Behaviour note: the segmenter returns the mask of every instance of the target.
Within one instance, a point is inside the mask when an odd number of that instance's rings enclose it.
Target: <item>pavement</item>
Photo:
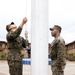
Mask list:
[[[67,64],[64,71],[65,74],[63,75],[75,75],[75,62],[73,62],[67,61]],[[0,59],[0,75],[10,75],[9,72],[9,68],[7,63],[8,62],[3,60],[2,62]],[[23,65],[23,75],[32,75],[30,74],[31,68],[31,66],[29,65]],[[51,68],[50,64],[48,67],[48,71],[49,69],[48,73],[49,72],[48,75],[52,75]]]

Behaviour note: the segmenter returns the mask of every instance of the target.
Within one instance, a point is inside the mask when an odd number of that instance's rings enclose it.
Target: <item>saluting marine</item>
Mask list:
[[[65,49],[65,43],[64,39],[60,36],[61,30],[62,28],[60,26],[56,25],[55,24],[53,28],[50,28],[51,32],[51,35],[55,38],[51,44],[50,52],[51,64],[52,75],[64,75],[64,69],[66,64],[65,61],[64,51]]]
[[[22,29],[24,25],[27,21],[27,20],[26,16],[22,21],[19,27],[17,29],[17,27],[14,23],[13,21],[12,23],[7,25],[6,28],[6,29],[8,32],[6,36],[8,49],[9,50],[7,59],[9,67],[9,71],[10,75],[22,75],[22,61],[23,55],[21,54],[21,50],[23,50],[23,48],[26,48],[26,40],[22,37],[20,36]]]

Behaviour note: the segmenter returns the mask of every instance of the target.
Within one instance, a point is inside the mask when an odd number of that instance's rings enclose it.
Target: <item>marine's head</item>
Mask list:
[[[17,27],[14,23],[14,22],[9,23],[11,24],[6,25],[6,29],[8,32],[10,31],[14,31],[18,28]]]
[[[58,33],[60,35],[62,28],[58,25],[54,25],[54,27],[50,28],[51,32],[51,35],[55,37]]]

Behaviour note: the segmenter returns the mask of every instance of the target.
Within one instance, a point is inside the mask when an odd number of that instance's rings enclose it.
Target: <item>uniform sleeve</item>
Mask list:
[[[7,39],[13,39],[17,38],[20,34],[22,30],[21,26],[20,28],[19,26],[17,30],[13,32],[9,32],[7,35]]]
[[[22,45],[25,49],[27,45],[28,47],[29,45],[29,44],[28,40],[25,40],[22,36]]]
[[[57,60],[56,65],[59,66],[63,66],[64,62],[64,55],[65,45],[64,41],[59,40],[57,44]]]

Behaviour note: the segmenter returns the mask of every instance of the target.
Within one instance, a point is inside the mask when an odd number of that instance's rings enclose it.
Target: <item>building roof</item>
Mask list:
[[[75,43],[75,41],[73,41],[67,44],[65,45],[67,46],[72,44]]]
[[[0,41],[0,44],[6,44],[8,43],[4,41]],[[0,51],[3,51],[3,49],[4,48],[0,47]]]
[[[0,43],[4,43],[6,44],[8,43],[4,41],[0,41]]]

